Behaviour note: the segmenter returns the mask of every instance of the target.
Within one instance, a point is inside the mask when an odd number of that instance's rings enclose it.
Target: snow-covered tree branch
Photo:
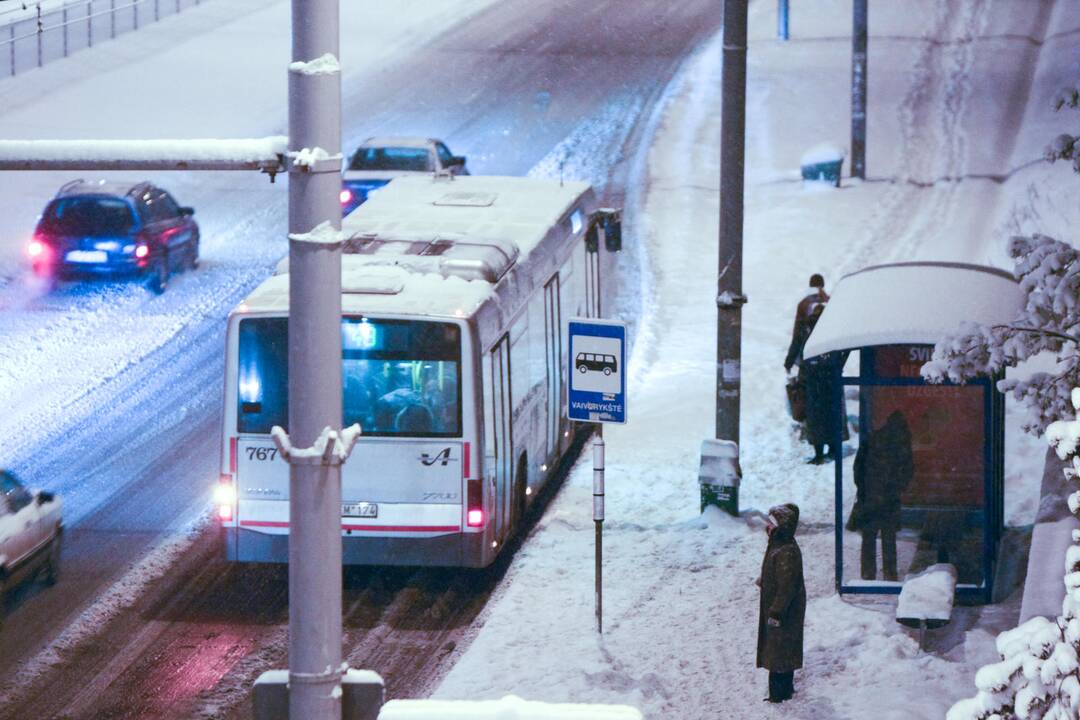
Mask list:
[[[1080,149],[1077,145],[1078,136],[1066,133],[1058,136],[1045,148],[1044,155],[1048,161],[1053,162],[1059,159],[1072,160],[1074,170],[1080,173]],[[1080,103],[1080,88],[1069,88],[1062,91],[1054,98],[1054,109],[1059,110],[1064,107],[1076,108]]]
[[[1023,379],[1009,378],[999,382],[998,387],[1026,405],[1031,410],[1025,429],[1041,434],[1050,423],[1070,413],[1069,389],[1080,385],[1080,356],[1077,351],[1080,346],[1080,253],[1070,245],[1043,235],[1016,237],[1010,241],[1008,252],[1015,262],[1014,272],[1026,296],[1025,306],[1019,317],[1009,324],[987,327],[967,323],[958,332],[938,343],[931,360],[923,368],[923,376],[934,383],[948,379],[957,382],[983,375],[993,375],[1042,353],[1053,353],[1057,361],[1056,372],[1040,372]]]

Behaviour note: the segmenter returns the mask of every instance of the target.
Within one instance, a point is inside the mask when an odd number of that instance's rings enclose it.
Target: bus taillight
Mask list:
[[[467,482],[467,508],[466,523],[468,527],[482,527],[484,524],[484,515],[482,499],[482,489],[481,480],[477,479],[469,479]]]
[[[215,489],[214,494],[214,503],[217,507],[217,516],[219,520],[226,522],[233,520],[233,509],[236,499],[236,492],[230,475],[222,475],[219,484]]]

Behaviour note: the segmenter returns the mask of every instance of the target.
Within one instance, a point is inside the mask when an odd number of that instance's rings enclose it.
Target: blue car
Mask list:
[[[165,291],[170,276],[176,270],[196,268],[199,260],[199,229],[192,217],[194,209],[179,205],[168,192],[148,182],[124,183],[76,180],[63,186],[42,213],[33,237],[27,248],[35,273],[51,287],[61,280],[108,277],[113,278],[135,277],[146,280],[151,290],[159,294]]]
[[[355,151],[343,173],[343,185],[340,197],[343,217],[365,201],[369,194],[390,182],[395,177],[411,175],[429,175],[440,173],[455,175],[468,175],[465,156],[454,156],[443,142],[434,138],[406,137],[370,137]]]

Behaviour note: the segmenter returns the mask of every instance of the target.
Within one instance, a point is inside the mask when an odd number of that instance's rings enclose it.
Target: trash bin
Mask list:
[[[804,154],[801,161],[801,174],[804,181],[827,183],[839,188],[844,153],[841,149],[827,143],[823,143],[813,147]]]
[[[734,516],[739,515],[738,492],[741,479],[741,470],[738,459],[738,445],[732,441],[713,439],[707,439],[702,442],[698,482],[699,480],[702,513],[707,506],[717,507]]]

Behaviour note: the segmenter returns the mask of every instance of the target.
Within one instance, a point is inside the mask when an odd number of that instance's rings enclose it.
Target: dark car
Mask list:
[[[27,490],[12,473],[0,469],[0,624],[2,624],[5,607],[5,591],[24,579],[30,579],[43,570],[47,584],[54,584],[58,579],[62,533],[61,500],[50,492]]]
[[[44,209],[27,250],[36,274],[46,280],[50,287],[60,280],[100,277],[118,278],[133,277],[145,278],[153,292],[163,292],[173,271],[197,266],[199,258],[199,229],[192,217],[194,209],[179,205],[168,192],[148,182],[135,183],[91,182],[77,180],[64,185]]]
[[[465,157],[453,155],[443,141],[432,138],[391,136],[367,138],[353,154],[343,173],[343,186],[340,197],[344,216],[364,202],[370,193],[385,185],[396,177],[442,173],[454,175],[469,175]]]

